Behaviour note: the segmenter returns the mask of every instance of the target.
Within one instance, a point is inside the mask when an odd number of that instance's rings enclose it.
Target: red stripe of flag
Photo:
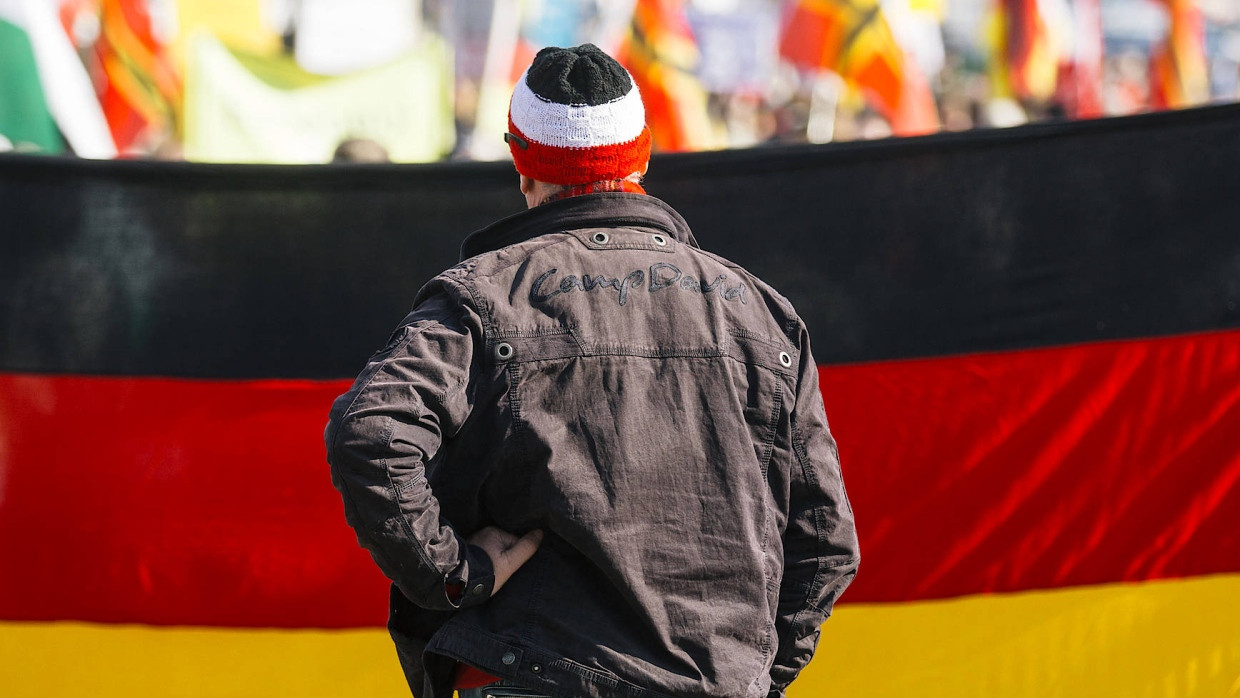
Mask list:
[[[0,620],[76,620],[234,626],[333,627],[380,625],[386,618],[385,582],[346,524],[339,496],[330,483],[322,435],[331,401],[348,387],[349,381],[199,381],[178,379],[0,375],[0,465],[4,490],[0,504]]]
[[[847,601],[895,601],[1240,571],[1240,331],[1178,337],[824,368],[820,379],[858,521],[864,563]]]
[[[821,381],[858,522],[865,563],[845,602],[889,601],[1240,571],[1240,331],[1170,338],[822,368]],[[330,402],[348,381],[217,381],[0,374],[0,619],[101,621],[230,626],[322,627],[377,626],[385,621],[385,584],[346,526],[325,465],[321,434]]]

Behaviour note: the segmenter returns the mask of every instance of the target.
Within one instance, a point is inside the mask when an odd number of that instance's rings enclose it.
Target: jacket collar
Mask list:
[[[606,192],[577,196],[550,202],[502,219],[468,236],[461,245],[461,260],[552,232],[594,227],[634,227],[654,228],[671,235],[678,241],[696,247],[697,243],[684,219],[666,203],[649,195],[619,192]]]

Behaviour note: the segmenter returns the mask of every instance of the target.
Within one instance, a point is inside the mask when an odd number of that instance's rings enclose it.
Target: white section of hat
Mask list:
[[[515,87],[511,104],[511,115],[514,125],[528,138],[541,144],[565,148],[587,148],[630,142],[638,137],[645,126],[645,112],[636,84],[622,97],[611,102],[596,106],[560,104],[546,100],[534,93],[526,83],[527,74],[523,74]]]

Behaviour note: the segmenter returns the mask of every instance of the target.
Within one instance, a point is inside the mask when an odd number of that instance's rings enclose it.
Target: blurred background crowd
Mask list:
[[[468,0],[0,0],[0,149],[104,158],[150,158],[255,163],[428,162],[450,159],[494,160],[509,157],[502,137],[511,87],[539,48],[592,42],[619,58],[639,82],[658,151],[710,150],[782,143],[844,141],[1016,125],[1036,120],[1091,118],[1236,100],[1240,95],[1240,3],[1236,0]]]

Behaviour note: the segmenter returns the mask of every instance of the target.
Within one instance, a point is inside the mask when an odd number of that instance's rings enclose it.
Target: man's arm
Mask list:
[[[498,558],[511,548],[522,556],[536,540],[508,540],[498,528],[467,543],[440,513],[440,507],[426,480],[425,466],[445,440],[456,433],[469,415],[470,401],[467,394],[482,340],[481,324],[476,313],[446,289],[428,295],[402,323],[385,349],[373,356],[350,390],[335,401],[325,436],[333,483],[342,494],[346,516],[360,543],[407,598],[426,608],[450,609],[483,603],[523,560],[513,566],[514,557]]]
[[[785,568],[781,584],[776,627],[779,643],[771,673],[772,681],[771,696],[780,696],[813,656],[818,640],[820,626],[830,614],[836,600],[855,576],[859,562],[859,553],[852,512],[843,484],[836,445],[829,431],[818,381],[817,368],[810,350],[808,334],[802,328],[800,366],[797,395],[791,415],[792,455],[788,522],[783,539]]]

